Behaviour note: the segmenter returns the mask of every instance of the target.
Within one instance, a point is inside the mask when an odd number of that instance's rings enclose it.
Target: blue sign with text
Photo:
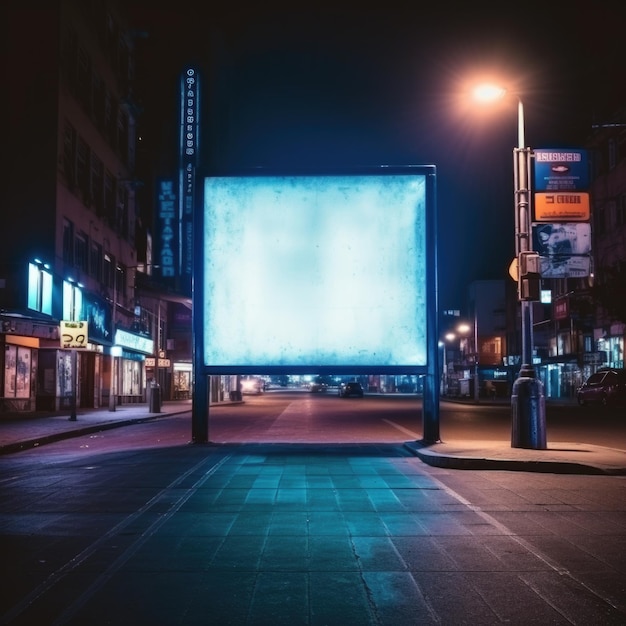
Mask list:
[[[587,154],[585,150],[575,149],[536,149],[534,153],[535,191],[539,192],[546,191],[587,191],[589,184],[589,178]]]

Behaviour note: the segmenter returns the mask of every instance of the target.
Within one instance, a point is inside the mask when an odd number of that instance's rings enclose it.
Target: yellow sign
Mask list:
[[[88,321],[61,321],[59,331],[61,348],[80,349],[86,349],[88,346]]]
[[[535,221],[586,221],[590,219],[590,202],[589,193],[565,192],[555,192],[551,193],[534,193],[534,205]]]
[[[154,357],[146,357],[144,363],[146,367],[153,367],[157,366],[160,368],[168,368],[172,365],[170,359],[166,358],[158,358],[158,362]]]

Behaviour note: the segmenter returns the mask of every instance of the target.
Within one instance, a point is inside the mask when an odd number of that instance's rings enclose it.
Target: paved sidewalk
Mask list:
[[[548,442],[548,450],[512,448],[509,441],[462,440],[425,444],[419,441],[407,441],[404,446],[425,463],[431,466],[454,469],[490,469],[569,474],[593,474],[626,475],[626,451],[578,442]],[[108,408],[92,409],[78,409],[76,421],[69,420],[69,411],[52,414],[47,412],[22,415],[0,415],[0,455],[15,452],[75,436],[166,417],[172,415],[191,411],[191,400],[163,402],[160,413],[150,413],[148,403],[123,405],[110,412]],[[223,404],[211,405],[211,409],[232,404],[228,402]]]
[[[85,434],[166,417],[172,415],[191,411],[191,400],[183,401],[164,401],[159,413],[151,413],[148,403],[127,404],[118,406],[115,411],[109,411],[107,407],[92,409],[77,409],[75,420],[70,420],[70,410],[54,412],[41,411],[21,414],[17,413],[0,414],[0,455],[10,453]]]

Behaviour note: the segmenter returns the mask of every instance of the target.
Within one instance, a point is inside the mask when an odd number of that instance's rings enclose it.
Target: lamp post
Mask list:
[[[521,315],[522,363],[518,376],[513,385],[511,400],[512,418],[511,446],[519,448],[546,449],[545,398],[543,392],[543,385],[536,375],[533,365],[533,323],[532,300],[535,299],[529,286],[527,272],[538,279],[538,270],[533,264],[537,256],[532,254],[530,235],[531,230],[530,199],[531,195],[530,166],[531,150],[525,146],[525,133],[524,110],[522,99],[518,97],[518,146],[513,150],[514,164],[515,240],[518,278],[518,299],[520,301]],[[486,102],[501,99],[507,93],[504,88],[491,84],[484,84],[475,88],[473,94],[478,101]]]
[[[469,362],[469,355],[473,355],[473,364],[472,371],[473,389],[472,396],[474,401],[478,403],[479,401],[479,387],[478,364],[477,322],[475,313],[473,327],[466,323],[459,324],[456,331],[465,337],[465,348],[463,356],[465,361]],[[468,350],[469,342],[469,337],[470,329],[472,332],[473,351]]]
[[[116,328],[117,296],[117,291],[118,287],[117,280],[117,274],[120,269],[115,262],[114,271],[113,306],[111,324],[111,339],[113,344],[111,347],[111,378],[109,396],[109,411],[112,412],[116,411],[118,387],[117,374],[117,370],[118,366],[116,357],[120,351],[119,347],[114,345],[115,340]]]

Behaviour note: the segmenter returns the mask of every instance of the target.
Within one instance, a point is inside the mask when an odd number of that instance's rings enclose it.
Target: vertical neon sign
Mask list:
[[[179,271],[184,284],[191,285],[193,246],[192,235],[193,213],[193,205],[198,148],[199,130],[199,81],[196,69],[188,68],[184,71],[181,81],[180,157],[179,180]]]

